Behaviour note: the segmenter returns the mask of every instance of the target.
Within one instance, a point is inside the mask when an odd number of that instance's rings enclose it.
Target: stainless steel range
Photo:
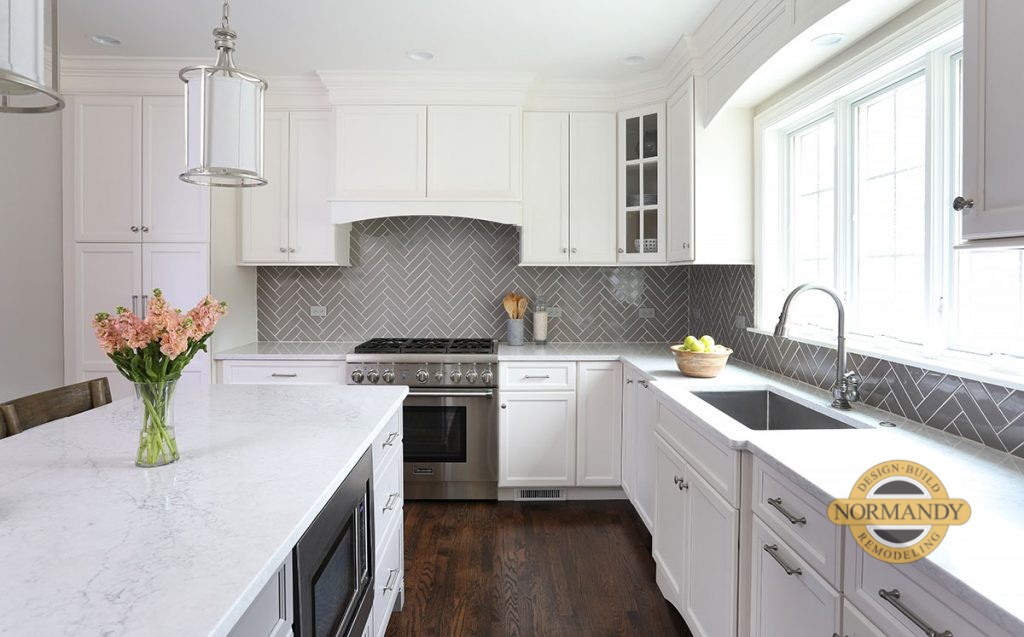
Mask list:
[[[497,342],[486,339],[403,339],[377,338],[360,344],[346,357],[348,384],[404,384],[411,388],[403,408],[405,479],[405,498],[410,499],[496,499],[498,471],[497,435],[498,423],[497,400]]]

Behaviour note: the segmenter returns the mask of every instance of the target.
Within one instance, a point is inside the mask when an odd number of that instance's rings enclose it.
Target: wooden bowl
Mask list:
[[[701,378],[712,378],[718,375],[725,366],[733,350],[726,348],[724,352],[695,352],[684,350],[682,344],[671,346],[670,349],[674,355],[677,366],[680,372],[687,376]]]

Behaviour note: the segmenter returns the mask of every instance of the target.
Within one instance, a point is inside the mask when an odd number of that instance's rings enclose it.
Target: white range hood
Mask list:
[[[521,106],[530,77],[504,78],[443,74],[390,74],[383,78],[356,73],[319,73],[328,89],[335,114],[335,193],[330,202],[332,220],[339,224],[382,217],[405,216],[433,216],[464,217],[514,225],[522,224],[522,119]]]

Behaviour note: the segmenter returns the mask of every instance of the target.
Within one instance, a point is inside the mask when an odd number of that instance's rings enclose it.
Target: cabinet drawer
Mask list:
[[[226,384],[311,384],[315,385],[344,383],[344,363],[331,361],[221,361],[221,383]]]
[[[739,507],[739,452],[724,445],[712,440],[702,433],[700,428],[690,425],[659,402],[657,430],[701,475],[708,483],[734,507]]]
[[[753,480],[752,499],[754,511],[758,517],[777,533],[809,564],[836,589],[840,589],[842,537],[845,528],[831,523],[826,516],[827,504],[819,501],[811,496],[799,486],[755,458],[753,467]]]
[[[404,500],[403,487],[403,463],[400,453],[388,454],[386,464],[379,469],[374,466],[374,521],[375,535],[379,544],[388,534],[396,520],[401,520],[402,516]]]
[[[572,362],[513,362],[499,364],[499,385],[502,390],[575,390],[575,372],[576,364]]]
[[[376,636],[381,637],[385,633],[390,615],[394,609],[395,603],[399,590],[404,586],[403,578],[402,534],[400,525],[395,527],[385,541],[384,545],[378,548],[376,552],[377,557],[374,586],[374,598],[372,614],[373,619],[372,623]]]
[[[844,591],[847,598],[884,634],[891,637],[920,637],[924,631],[909,616],[914,615],[938,634],[948,631],[957,637],[964,635],[984,635],[988,637],[1010,637],[1010,633],[996,626],[981,613],[967,605],[956,595],[930,580],[915,565],[897,565],[880,561],[870,556],[855,541],[847,541],[845,551]],[[898,590],[898,597],[889,601],[880,595],[883,590],[889,593]]]
[[[401,411],[399,410],[384,427],[373,442],[371,454],[375,473],[375,484],[378,478],[377,468],[387,466],[393,456],[402,457],[402,424]],[[398,470],[401,474],[401,465]]]

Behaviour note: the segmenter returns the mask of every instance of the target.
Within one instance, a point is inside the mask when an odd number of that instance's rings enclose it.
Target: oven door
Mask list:
[[[410,499],[495,499],[497,495],[497,403],[494,390],[426,389],[412,388],[403,405],[403,441],[405,468],[405,498]]]

